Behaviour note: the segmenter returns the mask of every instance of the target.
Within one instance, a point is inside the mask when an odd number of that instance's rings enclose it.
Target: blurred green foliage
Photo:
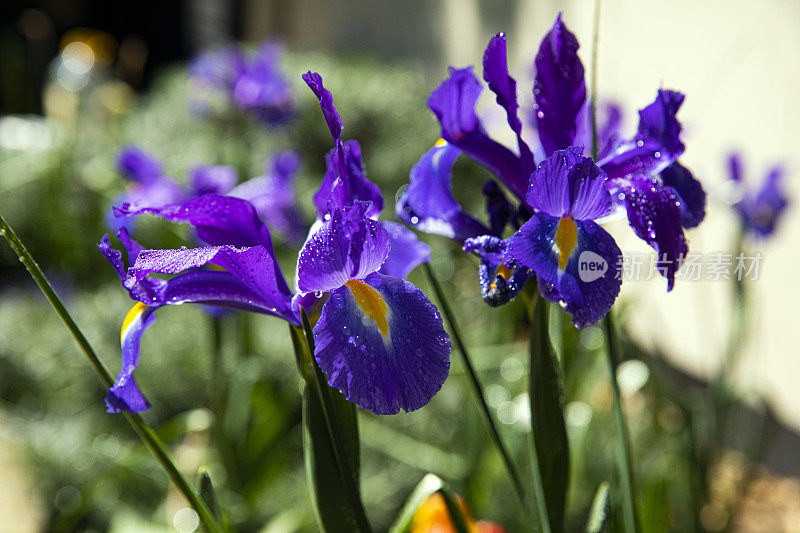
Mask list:
[[[105,230],[107,208],[126,183],[115,171],[115,156],[121,146],[133,142],[163,160],[167,173],[182,182],[192,165],[222,163],[239,167],[242,180],[259,174],[269,153],[296,148],[304,165],[296,187],[309,223],[312,218],[311,197],[322,177],[331,140],[315,101],[298,76],[309,68],[321,71],[344,120],[345,137],[360,140],[369,177],[385,191],[384,218],[391,219],[396,192],[407,182],[409,169],[438,136],[438,128],[424,103],[436,79],[414,65],[387,65],[364,59],[291,54],[284,67],[295,81],[299,105],[296,121],[284,129],[267,130],[240,117],[224,123],[200,120],[188,112],[185,69],[166,71],[127,113],[112,114],[91,94],[73,119],[44,122],[53,144],[44,150],[3,150],[0,154],[0,209],[51,277],[72,313],[112,372],[119,370],[118,328],[131,302],[95,245]],[[146,414],[192,480],[201,464],[207,466],[225,519],[240,531],[316,531],[303,468],[301,418],[301,381],[296,371],[285,323],[268,317],[233,312],[216,319],[197,308],[184,307],[159,310],[158,322],[144,338],[137,380],[154,407]],[[102,389],[66,333],[6,247],[0,245],[0,396],[5,433],[25,446],[28,467],[43,506],[45,531],[164,530],[183,503],[169,491],[167,479],[121,417],[105,414]],[[491,447],[468,393],[462,370],[455,362],[449,380],[430,404],[418,412],[387,417],[359,413],[362,444],[362,492],[375,530],[385,530],[423,475],[433,471],[466,498],[474,516],[494,520],[513,532],[526,527],[499,457]],[[433,249],[432,266],[449,293],[504,436],[525,477],[529,479],[527,375],[528,325],[522,298],[498,310],[480,302],[475,259],[464,255],[448,239],[424,236]],[[611,396],[602,355],[604,337],[597,326],[577,332],[557,306],[552,306],[551,333],[565,378],[566,416],[572,467],[568,500],[567,530],[583,530],[598,485],[611,481],[612,521],[615,498]],[[642,385],[627,394],[642,514],[646,522],[683,532],[692,528],[691,472],[686,453],[686,415],[658,392],[645,367]],[[489,174],[468,161],[458,161],[454,174],[455,195],[475,212],[480,212],[479,187]],[[175,246],[187,238],[186,228],[143,219],[136,236],[148,248]],[[296,250],[278,247],[284,273],[293,273]],[[410,279],[427,290],[423,277],[416,271]]]

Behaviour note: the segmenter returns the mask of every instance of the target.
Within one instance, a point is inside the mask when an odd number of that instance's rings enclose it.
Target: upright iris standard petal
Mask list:
[[[575,221],[570,218],[557,218],[544,213],[535,213],[510,240],[508,250],[509,257],[533,270],[537,275],[542,296],[561,305],[573,317],[572,322],[579,328],[595,323],[605,316],[611,308],[620,290],[621,282],[619,267],[622,254],[613,238],[601,227],[593,221]]]
[[[210,193],[223,195],[227,193],[236,186],[238,179],[236,169],[230,166],[224,165],[201,165],[193,168],[189,174],[189,185],[191,192],[191,196],[197,196]]]
[[[396,207],[396,214],[399,219],[425,232],[438,234],[460,240],[488,233],[489,229],[480,222],[463,212],[460,205],[453,196],[451,181],[451,169],[460,153],[460,149],[441,139],[411,168],[409,185],[398,200]]]
[[[133,306],[125,319],[121,331],[122,361],[122,368],[113,385],[107,393],[105,400],[108,413],[117,413],[122,411],[133,412],[139,412],[148,409],[150,405],[137,386],[133,373],[138,363],[139,357],[140,340],[143,334],[155,321],[154,309],[139,302]]]
[[[589,157],[582,157],[583,147],[571,147],[564,150],[558,150],[541,163],[531,177],[526,199],[530,206],[554,217],[560,217],[566,213],[576,220],[593,220],[606,215],[611,211],[612,205],[611,198],[605,184],[606,176]]]
[[[674,188],[663,186],[657,178],[638,177],[622,182],[621,189],[624,195],[629,223],[638,237],[645,241],[658,252],[659,270],[668,279],[667,291],[673,288],[675,274],[680,267],[688,251],[688,247],[681,224],[680,200]]]
[[[397,414],[400,410],[411,411],[421,408],[440,390],[449,372],[450,343],[437,310],[422,291],[409,282],[375,273],[360,281],[354,280],[332,292],[324,306],[319,320],[314,327],[315,356],[330,385],[342,391],[348,400],[376,414]]]
[[[577,118],[586,98],[586,92],[583,66],[577,53],[579,44],[575,36],[566,28],[559,13],[551,29],[542,41],[535,60],[536,74],[534,85],[534,99],[536,103],[537,130],[546,155],[550,155],[553,151],[567,148],[573,144],[578,127]]]
[[[340,140],[343,129],[343,126],[341,118],[333,103],[333,98],[331,92],[324,87],[322,77],[317,73],[309,71],[302,75],[302,78],[312,90],[318,99],[327,124],[334,140]]]
[[[610,178],[628,177],[632,175],[655,175],[676,160],[686,148],[680,139],[681,127],[676,115],[684,99],[684,95],[675,91],[660,89],[654,102],[641,110],[638,131],[634,138],[620,143],[601,159],[598,163]]]
[[[507,61],[506,38],[505,33],[497,33],[491,39],[484,53],[483,60],[483,76],[491,91],[495,93],[497,101],[506,111],[508,123],[517,138],[517,142],[520,155],[520,163],[523,171],[526,175],[531,173],[534,168],[534,160],[530,149],[522,138],[522,123],[518,116],[518,104],[516,90],[516,82],[509,74]]]
[[[384,221],[380,223],[388,233],[390,248],[389,254],[378,272],[385,275],[403,279],[417,266],[430,260],[430,247],[420,241],[414,233],[400,224]]]
[[[507,148],[489,138],[475,113],[475,107],[482,90],[482,86],[474,74],[472,68],[457,69],[450,67],[450,76],[433,91],[428,100],[428,106],[437,117],[440,123],[443,138],[486,167],[502,180],[518,196],[523,197],[527,182],[527,177],[517,156]]]
[[[389,254],[389,235],[380,223],[365,216],[366,206],[358,204],[347,210],[335,210],[308,239],[301,250],[298,258],[297,277],[297,288],[303,292],[325,292],[342,286],[352,278],[361,279],[367,275],[379,270]]]
[[[342,208],[351,205],[357,201],[370,202],[372,205],[367,216],[377,216],[383,206],[383,197],[379,187],[367,179],[362,159],[360,144],[354,140],[350,140],[334,148],[326,157],[327,170],[320,186],[313,198],[314,205],[320,218],[329,212],[331,206]],[[340,187],[338,196],[333,195],[336,186]],[[344,163],[340,166],[336,166],[340,157]]]
[[[681,225],[686,229],[696,227],[704,219],[706,206],[706,194],[701,184],[688,169],[676,161],[661,172],[660,177],[663,184],[674,189],[679,198],[681,218]]]

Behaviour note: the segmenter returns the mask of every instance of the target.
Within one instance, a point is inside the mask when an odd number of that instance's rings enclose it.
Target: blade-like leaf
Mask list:
[[[303,405],[304,437],[304,453],[307,475],[314,505],[322,529],[326,532],[356,532],[367,533],[371,531],[361,500],[359,485],[359,443],[356,407],[346,400],[340,392],[330,387],[314,358],[314,338],[307,316],[303,313],[303,330],[293,328],[292,338],[300,373],[306,380]]]
[[[307,478],[315,511],[323,530],[330,533],[348,533],[359,530],[357,519],[347,489],[342,482],[320,402],[307,384],[303,398],[303,444]],[[331,402],[334,406],[341,427],[349,429],[343,431],[348,464],[354,469],[353,476],[358,480],[359,450],[355,408],[337,391],[331,391]]]
[[[609,484],[604,481],[598,488],[593,503],[587,523],[586,530],[587,533],[605,533],[608,529],[608,520],[610,512],[610,497]]]
[[[433,474],[426,474],[414,489],[401,510],[396,519],[388,531],[388,533],[405,533],[410,530],[414,515],[417,510],[428,497],[440,489],[443,485],[442,480],[437,476]]]
[[[558,364],[550,342],[548,326],[548,306],[545,300],[535,294],[531,319],[530,360],[530,404],[533,441],[535,445],[534,455],[538,462],[551,531],[563,531],[565,508],[569,474],[569,454],[565,423],[563,413],[563,399],[562,384]]]
[[[212,482],[207,467],[201,467],[198,472],[199,482],[199,491],[201,498],[205,501],[213,515],[218,520],[220,520],[218,503]]]

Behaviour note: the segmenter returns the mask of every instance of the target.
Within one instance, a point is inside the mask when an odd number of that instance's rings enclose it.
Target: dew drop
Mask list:
[[[561,307],[564,309],[566,309],[567,305],[566,301],[562,299],[561,298],[558,302],[560,307]]]
[[[323,292],[321,291],[316,291],[314,294],[315,297],[319,299],[320,298],[323,296]]]
[[[410,220],[412,222],[410,223],[415,225],[419,223],[419,218],[416,216],[412,216]]]

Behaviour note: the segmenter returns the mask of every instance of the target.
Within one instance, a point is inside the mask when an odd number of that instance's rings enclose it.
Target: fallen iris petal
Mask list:
[[[537,275],[540,293],[550,301],[557,302],[571,315],[573,324],[579,328],[595,323],[605,316],[611,308],[620,290],[621,282],[619,271],[622,254],[612,236],[593,221],[575,221],[575,239],[570,250],[559,249],[557,235],[562,219],[537,212],[509,241],[508,253],[515,261],[532,269]]]
[[[412,231],[397,223],[384,221],[380,223],[388,233],[390,245],[389,253],[379,272],[385,275],[405,279],[415,267],[430,260],[430,247],[418,239]]]
[[[663,184],[674,189],[678,196],[680,202],[681,224],[684,228],[694,228],[705,218],[706,200],[706,194],[699,180],[695,179],[690,171],[679,163],[675,162],[661,172],[660,176]]]
[[[443,327],[442,320],[435,306],[430,302],[422,291],[409,282],[375,273],[367,277],[354,292],[350,287],[344,286],[332,291],[314,328],[315,356],[330,385],[342,391],[348,400],[376,414],[397,414],[400,410],[412,411],[423,407],[441,388],[449,372],[450,340]]]
[[[145,330],[155,322],[154,308],[149,307],[139,302],[133,306],[125,319],[121,330],[122,368],[113,385],[108,391],[105,400],[108,413],[117,413],[121,411],[138,412],[146,410],[150,406],[137,386],[133,373],[138,363],[139,357],[140,340]]]

